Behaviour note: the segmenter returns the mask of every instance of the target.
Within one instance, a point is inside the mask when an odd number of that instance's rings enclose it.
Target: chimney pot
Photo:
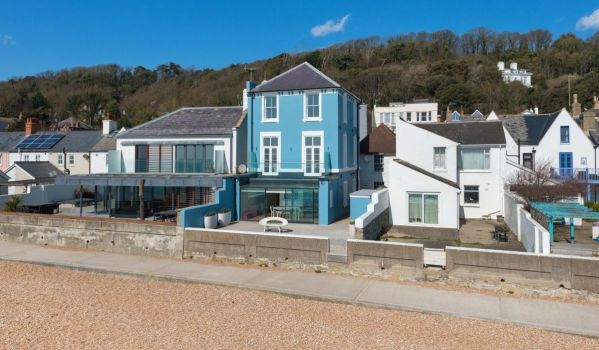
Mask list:
[[[37,118],[31,117],[27,117],[26,121],[25,130],[25,134],[28,136],[36,133],[41,130],[41,126],[40,122]]]

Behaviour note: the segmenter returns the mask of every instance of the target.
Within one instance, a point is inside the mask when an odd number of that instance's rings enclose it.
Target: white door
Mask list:
[[[262,149],[263,157],[263,174],[268,175],[278,175],[278,150],[279,146],[278,137],[269,136],[263,138],[263,151]]]
[[[321,166],[321,147],[322,141],[320,136],[306,136],[304,142],[305,140],[305,175],[320,175],[322,171]]]

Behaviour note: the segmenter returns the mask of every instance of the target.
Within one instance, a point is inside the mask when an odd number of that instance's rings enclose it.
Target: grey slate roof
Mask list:
[[[36,179],[40,179],[53,178],[58,175],[63,174],[62,171],[47,161],[40,162],[15,162],[14,165],[20,167],[24,171]]]
[[[407,167],[413,170],[438,181],[446,184],[455,188],[459,189],[459,185],[457,183],[445,178],[430,172],[413,164],[408,162],[397,158],[393,160],[397,163]]]
[[[94,152],[106,152],[112,150],[116,150],[116,133],[109,135],[105,135],[92,147],[91,151]]]
[[[308,63],[305,62],[275,77],[260,84],[251,90],[253,92],[270,92],[277,91],[300,90],[314,89],[333,88],[341,88],[340,84],[332,80],[317,69]]]
[[[591,129],[593,130],[589,130],[589,136],[594,145],[599,145],[599,130],[595,129]]]
[[[26,152],[46,151],[55,152],[62,152],[63,148],[64,148],[66,152],[89,152],[92,148],[102,137],[102,132],[94,130],[88,131],[89,130],[75,131],[66,133],[60,132],[52,132],[42,131],[35,134],[61,134],[66,135],[50,149],[30,149]],[[17,151],[16,147],[19,142],[16,142],[11,145],[10,151]],[[22,138],[24,138],[24,132]]]
[[[537,145],[543,137],[560,113],[559,111],[551,114],[531,115],[509,116],[505,116],[501,118],[507,131],[517,143],[519,138],[522,145]]]
[[[64,146],[66,152],[87,152],[91,151],[92,147],[102,138],[102,131],[86,131],[73,131],[66,134],[64,138],[59,141],[51,150],[55,152],[63,151],[62,150]]]
[[[0,151],[8,151],[13,149],[24,136],[26,134],[23,132],[0,132]]]
[[[232,129],[236,126],[239,119],[243,117],[243,108],[240,106],[232,107],[204,107],[182,108],[121,133],[116,137],[120,139],[141,138],[168,137],[204,135],[232,135]]]
[[[493,145],[506,143],[503,128],[501,121],[472,121],[470,122],[433,123],[414,123],[414,125],[434,133],[438,135],[463,145],[480,145],[489,144]]]

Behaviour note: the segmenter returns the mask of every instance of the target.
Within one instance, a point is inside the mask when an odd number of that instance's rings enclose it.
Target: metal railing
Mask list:
[[[599,183],[599,169],[591,168],[551,168],[551,178],[560,181],[573,181],[590,182],[594,182]]]
[[[249,166],[249,172],[257,172],[265,175],[270,174],[278,174],[283,172],[288,173],[292,172],[301,173],[308,175],[322,175],[330,173],[330,168],[326,167],[324,162],[308,162],[304,163],[294,162],[255,162]]]
[[[135,160],[134,164],[135,166],[135,173],[179,173],[214,174],[216,173],[221,174],[227,172],[224,166],[222,170],[215,167],[214,161],[210,160],[178,160],[170,161]]]

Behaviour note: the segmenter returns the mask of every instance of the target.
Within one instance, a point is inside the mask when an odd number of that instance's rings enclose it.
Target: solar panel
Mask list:
[[[18,149],[50,149],[60,141],[64,136],[63,134],[35,134],[29,136],[20,142],[16,147]]]

